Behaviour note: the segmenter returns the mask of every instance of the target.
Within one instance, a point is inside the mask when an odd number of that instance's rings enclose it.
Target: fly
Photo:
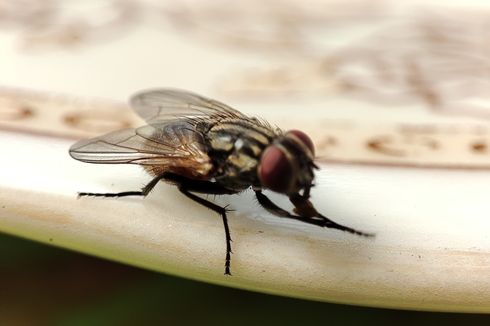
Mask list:
[[[138,128],[120,130],[92,139],[79,141],[71,147],[69,153],[75,159],[83,162],[105,164],[139,164],[154,178],[140,191],[129,191],[117,193],[98,193],[80,192],[79,196],[113,197],[136,196],[147,196],[160,180],[175,185],[183,195],[219,214],[223,221],[226,239],[225,274],[230,275],[231,249],[231,239],[227,217],[227,209],[197,195],[202,194],[222,195],[239,193],[252,187],[259,204],[269,212],[280,217],[293,219],[310,224],[339,230],[367,237],[374,236],[337,223],[318,213],[309,199],[314,177],[314,170],[319,168],[314,162],[315,149],[312,140],[300,130],[283,131],[258,118],[248,116],[220,102],[186,91],[171,89],[157,89],[138,93],[130,99],[130,105],[148,124]],[[292,212],[280,208],[263,193],[264,188],[286,195],[295,207]]]

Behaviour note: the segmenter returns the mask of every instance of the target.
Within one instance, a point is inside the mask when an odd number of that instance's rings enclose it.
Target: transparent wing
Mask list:
[[[155,89],[145,91],[138,93],[131,97],[130,102],[130,106],[144,119],[149,123],[154,124],[185,117],[191,118],[214,117],[248,118],[238,111],[218,101],[201,96],[191,92],[175,89]]]
[[[92,139],[79,141],[70,148],[69,153],[73,158],[83,162],[109,164],[133,164],[157,166],[162,170],[190,170],[194,173],[205,175],[212,167],[209,158],[205,152],[200,134],[196,133],[189,123],[175,120],[174,123],[151,125],[144,126],[136,129],[126,129],[117,131]]]

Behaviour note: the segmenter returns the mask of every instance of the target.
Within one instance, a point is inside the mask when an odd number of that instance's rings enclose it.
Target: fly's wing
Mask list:
[[[202,121],[210,123],[226,118],[250,119],[238,111],[222,103],[190,92],[173,89],[156,89],[138,93],[129,100],[133,109],[150,124],[136,129],[129,129],[118,131],[92,139],[81,141],[72,146],[70,150],[70,155],[77,160],[90,163],[135,164],[143,165],[148,170],[154,174],[170,171],[187,176],[199,178],[205,178],[213,167],[211,160],[207,154],[204,137],[198,129],[197,124]]]
[[[236,110],[218,101],[204,97],[194,93],[176,89],[155,89],[138,93],[131,97],[130,102],[130,106],[145,120],[150,124],[156,124],[175,119],[185,118],[242,118],[249,119],[248,117]]]
[[[149,125],[134,129],[126,129],[117,131],[92,139],[79,141],[70,148],[70,155],[75,159],[89,163],[114,164],[137,164],[145,166],[156,174],[166,171],[177,172],[192,177],[204,177],[212,168],[212,164],[204,148],[201,135],[194,130],[193,125],[185,121],[174,120],[167,123]]]

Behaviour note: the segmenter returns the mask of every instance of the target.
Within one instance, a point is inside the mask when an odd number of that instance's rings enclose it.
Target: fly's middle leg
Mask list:
[[[231,245],[232,241],[227,218],[227,212],[229,211],[226,207],[222,207],[211,202],[193,193],[214,194],[216,195],[233,194],[237,192],[235,191],[227,189],[214,182],[190,179],[176,174],[166,173],[165,180],[178,186],[178,189],[186,196],[192,200],[218,213],[222,218],[225,231],[226,246],[225,267],[224,275],[231,275],[231,256],[232,252]]]
[[[223,222],[225,230],[226,244],[225,269],[224,275],[231,275],[231,255],[232,251],[231,246],[231,241],[232,241],[230,233],[227,218],[227,214],[226,216],[227,211],[226,207],[222,207],[215,204],[192,193],[187,190],[182,186],[178,189],[186,196],[196,202],[214,211],[221,215]]]

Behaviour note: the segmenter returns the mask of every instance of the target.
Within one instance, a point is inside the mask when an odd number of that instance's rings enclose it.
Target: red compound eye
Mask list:
[[[310,137],[303,132],[298,130],[289,130],[286,135],[291,134],[298,138],[305,146],[309,148],[313,155],[315,154],[314,144],[313,143]]]
[[[271,190],[281,193],[287,193],[291,187],[293,169],[291,164],[285,154],[277,146],[271,145],[265,151],[262,156],[258,172],[259,172],[259,178],[263,186]]]

